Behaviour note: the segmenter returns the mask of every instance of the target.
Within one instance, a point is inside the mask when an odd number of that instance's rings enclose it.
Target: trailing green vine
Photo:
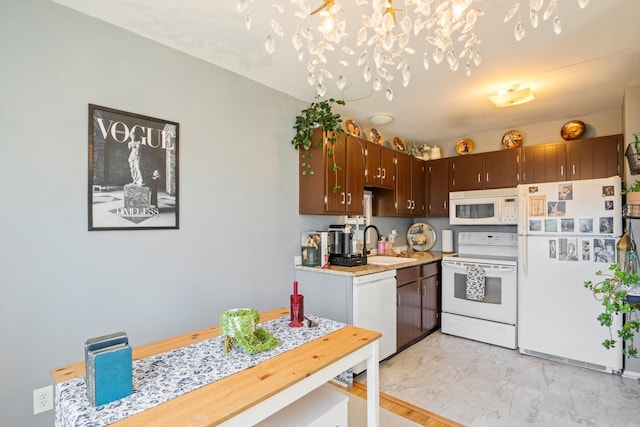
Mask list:
[[[323,128],[323,137],[326,138],[328,144],[327,155],[331,157],[333,161],[332,169],[336,177],[336,184],[333,188],[334,193],[338,191],[341,187],[337,184],[337,175],[340,168],[335,159],[334,152],[334,144],[339,141],[344,131],[340,125],[342,121],[340,114],[332,112],[332,104],[345,105],[345,101],[332,98],[327,100],[312,102],[309,107],[301,111],[300,115],[296,116],[296,120],[293,126],[296,132],[291,142],[295,150],[304,149],[306,152],[301,155],[303,160],[300,166],[303,168],[302,175],[314,175],[310,160],[314,155],[309,150],[312,144],[312,138],[315,128]]]
[[[640,275],[624,271],[616,264],[611,264],[609,268],[612,274],[607,274],[597,270],[596,275],[605,277],[602,281],[595,283],[588,281],[584,282],[584,286],[591,291],[597,300],[602,302],[603,312],[598,315],[597,319],[601,325],[609,329],[609,339],[605,339],[602,344],[606,349],[615,348],[618,337],[624,344],[622,353],[629,357],[638,358],[638,350],[634,344],[634,335],[640,331],[640,322],[637,317],[640,304],[629,303],[628,299],[629,291],[636,287],[640,286]],[[614,337],[613,328],[614,315],[626,315],[621,329],[616,331],[617,337]]]
[[[227,353],[232,349],[235,343],[238,343],[247,353],[252,354],[272,349],[281,344],[272,334],[261,328],[255,328],[259,321],[259,312],[255,309],[232,309],[222,313],[220,321],[222,333],[224,336],[224,352]]]

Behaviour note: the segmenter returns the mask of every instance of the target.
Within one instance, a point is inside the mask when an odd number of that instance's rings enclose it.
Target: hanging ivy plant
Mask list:
[[[339,126],[342,121],[340,114],[332,112],[332,104],[345,105],[345,100],[330,99],[318,102],[311,103],[309,107],[301,111],[300,115],[296,116],[296,121],[294,127],[296,134],[292,140],[292,144],[297,151],[301,147],[306,150],[309,150],[314,129],[321,127],[329,134],[328,141],[332,143],[337,142],[344,130]]]
[[[332,112],[332,104],[345,105],[345,100],[330,99],[311,103],[309,107],[301,111],[300,115],[296,116],[294,128],[296,132],[291,142],[296,151],[302,149],[308,151],[301,156],[303,160],[300,166],[303,168],[302,175],[313,175],[314,173],[308,160],[313,157],[313,153],[309,152],[312,144],[312,138],[315,128],[323,128],[323,137],[327,139],[328,147],[327,155],[333,159],[332,169],[336,175],[337,182],[337,173],[341,168],[336,162],[333,153],[333,147],[335,143],[339,141],[344,131],[341,127],[342,120],[340,114]],[[332,188],[334,193],[340,189],[340,185],[336,185]]]

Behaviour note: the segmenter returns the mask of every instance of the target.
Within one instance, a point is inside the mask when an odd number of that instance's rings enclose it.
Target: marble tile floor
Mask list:
[[[380,364],[380,390],[394,397],[470,427],[543,426],[563,427],[578,426],[609,427],[640,426],[640,384],[637,380],[590,370],[521,354],[517,351],[435,332],[416,344]],[[366,383],[366,372],[356,377],[356,381]]]

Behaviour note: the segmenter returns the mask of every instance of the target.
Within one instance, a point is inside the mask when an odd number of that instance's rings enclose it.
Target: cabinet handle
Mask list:
[[[400,306],[401,304],[401,298],[400,294],[397,294],[397,306]]]
[[[386,169],[384,168],[382,168],[382,174],[381,178],[384,179],[386,179]]]
[[[351,205],[352,201],[352,197],[351,193],[348,193],[347,196],[347,204],[350,205]]]
[[[378,172],[376,177],[379,178],[383,177],[382,176],[381,172],[381,168],[379,166],[377,169],[377,173]]]
[[[424,296],[426,296],[426,285],[423,285],[422,294]]]
[[[572,166],[572,173],[574,177],[576,174],[576,168],[574,163]]]
[[[346,202],[346,197],[345,192],[341,192],[341,201],[340,203],[344,205]]]
[[[486,181],[488,184],[489,180],[489,173],[486,173]]]
[[[564,167],[562,164],[560,170],[560,175],[563,176],[564,176]]]
[[[481,181],[481,175],[479,172],[477,175],[477,182],[480,183]]]
[[[416,289],[417,293],[420,294],[421,292],[421,288],[420,290],[421,286],[419,284]]]
[[[447,208],[447,201],[446,199],[443,203],[443,206],[446,211]]]

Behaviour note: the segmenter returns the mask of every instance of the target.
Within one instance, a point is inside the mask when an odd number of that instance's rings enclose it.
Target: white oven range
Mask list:
[[[517,256],[518,248],[517,233],[467,232],[459,232],[458,237],[458,253],[444,256],[442,260],[442,305],[441,332],[513,349],[517,348]]]

